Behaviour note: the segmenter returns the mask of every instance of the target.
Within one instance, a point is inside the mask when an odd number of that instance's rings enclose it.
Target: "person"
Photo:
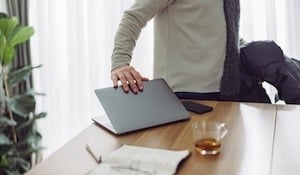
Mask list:
[[[199,1],[193,0],[135,0],[134,4],[129,9],[125,11],[116,34],[114,47],[111,60],[111,77],[114,87],[118,87],[118,81],[120,81],[125,92],[131,91],[137,93],[143,90],[143,82],[149,78],[143,76],[130,64],[132,57],[132,52],[142,29],[150,19],[154,18],[154,57],[153,78],[164,78],[179,98],[191,99],[212,100],[246,101],[255,102],[270,102],[269,98],[261,84],[262,79],[257,78],[249,73],[243,64],[242,60],[253,59],[251,55],[246,58],[240,56],[239,29],[240,5],[239,0],[203,0]],[[264,56],[269,55],[263,52]]]

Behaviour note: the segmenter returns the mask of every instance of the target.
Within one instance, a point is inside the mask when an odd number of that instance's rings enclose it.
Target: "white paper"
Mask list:
[[[124,145],[114,151],[105,158],[102,163],[98,165],[95,169],[90,172],[89,175],[172,175],[176,173],[177,167],[181,160],[189,155],[189,151],[187,150],[178,151],[162,149],[144,147],[127,145]]]

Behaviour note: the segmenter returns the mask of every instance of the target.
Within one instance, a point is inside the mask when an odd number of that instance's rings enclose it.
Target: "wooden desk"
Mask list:
[[[276,123],[275,137],[273,154],[272,175],[282,175],[284,174],[289,175],[300,175],[300,141],[299,137],[300,133],[300,126],[299,128],[300,120],[300,105],[287,105],[285,106],[278,106]]]
[[[214,107],[214,111],[201,115],[197,115],[193,113],[191,119],[189,120],[143,130],[121,136],[115,136],[93,124],[86,129],[56,152],[31,170],[25,175],[52,175],[56,174],[69,175],[83,175],[97,165],[90,155],[85,151],[85,145],[89,144],[94,152],[102,155],[103,157],[122,144],[129,144],[152,147],[171,149],[189,149],[192,153],[178,168],[178,175],[222,175],[226,174],[231,175],[260,175],[269,175],[271,170],[271,165],[273,141],[276,113],[276,105],[248,103],[220,102],[205,101],[204,103]],[[222,144],[222,151],[218,156],[204,157],[195,152],[193,147],[192,134],[190,126],[191,122],[202,119],[220,121],[226,123],[229,131]]]

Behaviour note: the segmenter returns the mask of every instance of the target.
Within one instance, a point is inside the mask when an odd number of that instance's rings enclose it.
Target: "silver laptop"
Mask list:
[[[144,81],[144,90],[136,94],[132,93],[133,92],[125,93],[121,87],[115,88],[112,87],[100,89],[96,89],[95,92],[106,113],[106,115],[100,117],[92,118],[96,123],[102,126],[115,134],[121,134],[137,130],[155,126],[173,122],[188,119],[190,117],[189,113],[182,104],[173,92],[164,79],[156,79],[148,81]]]

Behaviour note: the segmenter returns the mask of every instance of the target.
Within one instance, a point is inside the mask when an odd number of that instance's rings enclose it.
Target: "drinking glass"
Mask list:
[[[205,120],[203,121],[197,121],[193,122],[191,126],[192,128],[193,134],[194,144],[196,151],[203,155],[215,155],[220,153],[221,149],[221,142],[224,137],[227,133],[228,131],[224,123],[212,121]]]

